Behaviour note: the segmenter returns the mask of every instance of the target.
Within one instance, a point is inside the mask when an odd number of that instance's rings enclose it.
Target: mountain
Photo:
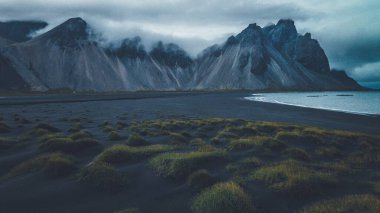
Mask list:
[[[34,90],[42,90],[65,88],[80,90],[109,91],[139,90],[156,89],[164,90],[171,89],[173,90],[181,87],[183,83],[183,79],[178,79],[176,72],[183,72],[182,67],[175,64],[177,60],[181,60],[185,56],[185,52],[175,45],[165,45],[161,44],[150,53],[148,53],[143,49],[136,49],[141,52],[135,54],[134,45],[139,45],[139,41],[125,40],[119,48],[104,48],[92,39],[93,31],[83,19],[79,18],[72,18],[53,29],[31,40],[25,42],[13,44],[2,48],[1,54],[13,62],[13,66],[16,71],[27,83]],[[172,56],[176,54],[183,54],[176,58]],[[171,64],[166,64],[170,58]]]
[[[266,90],[332,90],[357,89],[361,87],[357,84],[347,83],[351,79],[347,76],[337,75],[330,71],[329,63],[327,57],[317,41],[311,38],[311,34],[299,35],[292,20],[280,20],[277,24],[262,28],[253,23],[236,36],[232,36],[222,45],[215,45],[205,50],[197,59],[197,73],[194,79],[193,86],[199,89],[243,89]]]
[[[0,73],[2,85],[0,89],[27,89],[44,91],[51,89],[67,88],[77,90],[110,91],[149,90],[223,89],[285,90],[329,90],[362,89],[357,83],[341,71],[330,71],[328,59],[317,41],[311,38],[311,34],[299,35],[292,20],[280,20],[277,24],[262,28],[255,24],[251,24],[239,34],[231,37],[223,44],[210,47],[205,50],[196,58],[191,58],[187,52],[175,44],[158,42],[148,51],[143,45],[140,38],[124,39],[120,43],[107,45],[97,43],[95,31],[81,18],[72,18],[49,31],[30,40],[19,42],[13,42],[6,39],[0,39]]]
[[[10,21],[6,22],[0,22],[0,37],[13,41],[17,42],[21,42],[25,41],[30,40],[30,34],[36,31],[44,28],[47,26],[47,22],[35,21]]]

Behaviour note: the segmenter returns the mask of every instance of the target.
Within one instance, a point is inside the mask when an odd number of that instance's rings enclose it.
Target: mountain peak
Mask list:
[[[141,38],[137,36],[131,39],[127,38],[122,40],[120,44],[117,45],[119,46],[110,46],[109,50],[121,58],[129,58],[134,59],[138,58],[143,59],[147,54],[145,50],[145,48],[141,42]]]
[[[56,42],[61,46],[75,47],[75,41],[82,40],[87,40],[89,36],[89,27],[86,21],[79,17],[75,17],[77,18],[71,18],[44,34],[37,38],[38,39],[48,39]]]
[[[81,23],[85,23],[87,22],[80,17],[74,17],[69,19],[65,22],[72,22]]]
[[[73,33],[78,34],[78,33],[82,34],[85,32],[86,32],[88,26],[86,21],[79,17],[75,17],[77,18],[71,18],[66,21],[60,25],[55,29],[59,29],[64,30],[68,33]]]
[[[249,24],[247,28],[246,28],[240,33],[236,36],[236,40],[241,41],[244,45],[248,45],[249,46],[253,44],[260,43],[262,43],[261,42],[263,38],[263,33],[262,28],[255,23],[251,24]]]
[[[307,32],[308,33],[305,33],[304,37],[308,39],[311,39],[311,33]]]
[[[253,29],[258,27],[259,26],[255,23],[250,23],[252,24],[249,24],[247,28],[253,28]]]
[[[273,43],[276,48],[281,49],[283,45],[293,41],[297,39],[298,33],[293,20],[289,19],[282,19],[278,21],[278,23],[267,32],[270,39]]]
[[[165,44],[161,41],[159,41],[154,45],[152,49],[149,53],[151,57],[161,63],[166,65],[170,67],[174,67],[178,66],[184,68],[189,67],[193,62],[189,55],[188,56],[187,52],[177,45],[173,43]]]
[[[294,25],[294,21],[291,19],[280,19],[277,24],[278,25],[295,26]]]

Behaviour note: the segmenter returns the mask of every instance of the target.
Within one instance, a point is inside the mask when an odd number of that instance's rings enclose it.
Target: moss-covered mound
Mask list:
[[[116,192],[120,191],[125,184],[126,180],[125,176],[120,174],[113,166],[107,163],[100,162],[96,162],[85,168],[79,173],[79,182],[83,184],[103,191],[110,192]]]
[[[128,137],[127,144],[130,146],[144,146],[149,145],[149,142],[144,139],[144,138],[137,134],[132,134]]]
[[[99,143],[95,140],[91,138],[86,137],[82,138],[81,136],[77,135],[74,136],[79,139],[74,140],[70,137],[60,134],[48,134],[41,138],[40,139],[39,144],[39,148],[44,151],[58,151],[70,153],[75,153],[89,148],[98,145]]]
[[[32,172],[40,171],[44,171],[46,173],[51,176],[58,177],[69,175],[73,173],[76,169],[74,162],[72,157],[65,155],[61,153],[53,153],[51,154],[47,154],[39,156],[30,160],[23,162],[15,167],[9,172],[7,176],[8,178],[25,174]]]
[[[203,151],[196,151],[185,153],[169,153],[163,154],[151,159],[150,164],[151,166],[160,176],[173,178],[176,179],[180,179],[186,177],[193,171],[197,169],[210,161],[223,160],[227,157],[226,151],[222,150],[207,150]]]
[[[201,189],[207,187],[211,185],[215,182],[215,178],[210,174],[210,172],[204,169],[196,171],[189,175],[188,179],[188,183],[190,187],[197,189]]]
[[[308,207],[304,208],[301,213],[339,213],[380,213],[380,199],[372,195],[364,194],[362,195],[349,195],[339,198],[328,200],[317,202]]]
[[[36,125],[35,124],[34,129],[38,130],[39,129],[46,130],[46,131],[54,133],[61,132],[61,130],[49,124],[45,123],[40,123]]]
[[[117,144],[105,150],[97,156],[96,160],[113,164],[122,163],[128,162],[140,159],[146,158],[155,154],[156,154],[173,150],[175,148],[174,146],[164,145],[158,145],[160,144],[155,145],[136,147],[129,146],[125,145]]]
[[[266,166],[259,169],[254,172],[251,178],[255,180],[263,181],[271,186],[270,187],[276,191],[280,192],[289,193],[295,196],[301,196],[314,194],[337,182],[336,178],[330,173],[318,171],[303,165],[301,163],[291,160],[272,165]]]
[[[196,197],[192,205],[192,211],[195,213],[221,213],[219,212],[228,213],[236,213],[238,212],[251,213],[255,212],[253,205],[250,198],[239,185],[233,182],[227,182],[225,183],[220,183],[215,185],[210,188],[205,190],[200,194]]]
[[[282,150],[287,147],[287,145],[280,141],[270,137],[266,136],[253,136],[255,137],[242,138],[233,140],[229,145],[229,149],[234,150],[244,150],[254,148],[263,148],[268,149],[273,151],[277,151]]]

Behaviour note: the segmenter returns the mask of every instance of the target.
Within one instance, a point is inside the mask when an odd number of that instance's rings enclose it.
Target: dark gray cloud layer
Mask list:
[[[295,20],[300,33],[311,32],[325,49],[333,67],[347,70],[348,74],[366,86],[376,87],[380,88],[380,21],[380,0],[337,0],[333,1],[325,0],[309,0],[305,1],[291,0],[237,0],[233,1],[227,0],[137,0],[57,0],[53,1],[37,0],[0,0],[0,20],[43,20],[49,22],[51,28],[71,17],[79,16],[85,19],[96,29],[102,32],[103,36],[110,41],[116,41],[126,37],[141,36],[148,46],[155,40],[178,43],[193,55],[210,45],[224,41],[229,35],[238,33],[250,23],[256,22],[262,26],[282,18],[290,18]]]

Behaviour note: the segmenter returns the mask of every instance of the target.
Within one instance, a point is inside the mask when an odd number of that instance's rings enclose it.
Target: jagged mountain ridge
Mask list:
[[[182,68],[174,65],[169,66],[156,60],[147,53],[143,53],[143,57],[132,57],[127,54],[121,54],[129,51],[127,46],[122,46],[116,51],[101,46],[95,41],[90,39],[91,35],[91,30],[85,21],[80,18],[73,18],[49,31],[31,40],[25,42],[8,45],[2,48],[1,54],[12,62],[14,68],[33,90],[43,90],[63,88],[68,88],[78,90],[114,91],[154,89],[163,90],[172,90],[177,89],[181,86],[182,80],[178,79],[174,71],[183,72]],[[165,48],[160,54],[169,53]]]
[[[255,24],[251,24],[237,36],[231,36],[223,45],[215,45],[205,50],[197,58],[193,59],[178,45],[159,42],[148,52],[142,44],[140,38],[126,39],[122,41],[120,45],[112,45],[105,47],[92,39],[93,31],[82,18],[72,18],[51,30],[28,41],[19,43],[5,42],[0,42],[0,61],[1,65],[0,76],[11,76],[21,82],[10,88],[29,88],[33,90],[43,90],[66,88],[77,90],[112,91],[143,90],[234,89],[295,89],[299,90],[348,89],[361,89],[359,85],[344,74],[337,74],[331,71],[325,53],[316,40],[312,39],[310,34],[300,35],[296,31],[293,20],[280,20],[278,24],[262,28]]]
[[[222,45],[213,46],[205,50],[197,60],[197,73],[193,83],[193,86],[199,89],[211,88],[216,89],[249,89],[264,90],[268,89],[277,90],[325,90],[348,89],[360,88],[357,84],[353,84],[350,79],[337,78],[335,74],[330,71],[329,63],[327,57],[317,41],[311,38],[310,32],[303,35],[298,35],[293,20],[280,20],[277,24],[262,28],[253,23],[236,36],[232,36]]]

